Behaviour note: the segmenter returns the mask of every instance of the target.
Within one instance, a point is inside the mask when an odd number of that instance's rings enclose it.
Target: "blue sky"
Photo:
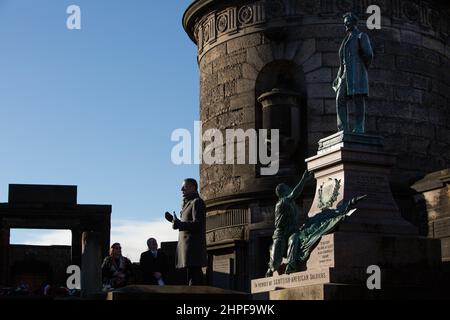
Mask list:
[[[149,1],[145,0],[0,0],[0,149],[0,202],[7,202],[8,184],[15,183],[78,185],[78,203],[113,204],[113,224],[120,221],[147,222],[159,221],[165,210],[180,210],[180,182],[185,177],[198,178],[198,165],[175,166],[170,157],[174,143],[170,139],[171,132],[179,127],[193,130],[194,121],[199,119],[199,79],[195,46],[184,32],[181,22],[182,14],[192,0]],[[71,30],[66,29],[67,8],[72,3],[81,7],[82,30]],[[19,242],[32,238],[32,233],[16,233],[11,240]]]

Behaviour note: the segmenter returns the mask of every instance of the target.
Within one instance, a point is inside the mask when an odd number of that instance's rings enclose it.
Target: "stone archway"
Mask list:
[[[32,185],[9,185],[9,194],[8,203],[0,203],[0,285],[12,285],[11,272],[9,262],[9,249],[10,229],[18,228],[41,229],[64,229],[72,231],[71,265],[95,266],[94,269],[101,269],[101,259],[108,254],[110,239],[111,215],[112,207],[108,205],[85,205],[77,204],[77,186]],[[102,253],[98,255],[92,255],[87,248],[96,247]],[[98,288],[100,290],[101,279],[96,279]],[[97,237],[89,237],[91,233],[96,233]]]

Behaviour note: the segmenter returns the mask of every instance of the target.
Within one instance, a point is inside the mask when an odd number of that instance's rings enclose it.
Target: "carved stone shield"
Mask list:
[[[336,201],[340,193],[341,184],[341,180],[329,178],[327,181],[323,182],[318,191],[319,200],[318,204],[318,208],[321,209],[331,208]]]

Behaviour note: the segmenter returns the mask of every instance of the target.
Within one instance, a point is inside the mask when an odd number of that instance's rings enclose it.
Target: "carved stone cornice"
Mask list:
[[[198,20],[200,16],[204,11],[208,7],[213,4],[219,3],[219,0],[194,0],[188,7],[184,13],[182,20],[183,26],[186,32],[192,40],[192,41],[196,42],[196,41],[192,32],[194,25]],[[221,1],[224,2],[226,1]]]
[[[216,45],[236,37],[278,26],[287,26],[299,24],[309,24],[302,18],[320,18],[325,23],[342,23],[341,14],[348,11],[355,11],[363,20],[368,17],[366,10],[369,5],[379,5],[382,11],[382,16],[391,20],[392,25],[398,24],[399,28],[412,29],[427,33],[431,36],[448,41],[449,31],[449,10],[441,10],[439,1],[412,0],[268,0],[246,1],[220,0],[195,0],[187,9],[183,17],[183,26],[190,37],[198,46],[200,56]],[[316,24],[318,20],[311,22]]]

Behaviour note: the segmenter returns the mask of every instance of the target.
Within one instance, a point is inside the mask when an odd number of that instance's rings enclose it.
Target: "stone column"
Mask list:
[[[102,283],[101,266],[102,261],[101,242],[102,241],[101,234],[97,232],[83,232],[82,239],[82,243],[81,274],[81,284],[82,296],[87,297],[88,295],[101,292]]]
[[[104,220],[103,225],[101,232],[101,248],[102,258],[106,257],[109,253],[110,247],[110,231],[111,227],[110,218],[109,216],[108,218]]]
[[[2,228],[0,224],[0,284],[4,285],[8,285],[9,261],[9,253],[10,233],[10,229],[5,227],[6,228]]]
[[[80,230],[78,229],[72,229],[71,231],[72,235],[71,256],[71,264],[74,265],[81,266],[81,260],[82,242],[81,244],[82,238],[82,234]]]

